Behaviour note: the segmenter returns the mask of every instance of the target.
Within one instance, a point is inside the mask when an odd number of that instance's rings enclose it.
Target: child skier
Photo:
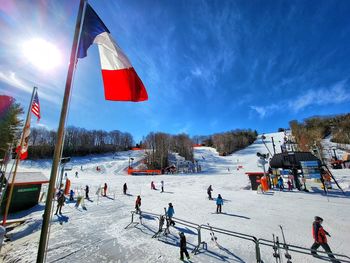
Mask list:
[[[222,211],[223,200],[220,194],[218,194],[218,196],[216,200],[217,210],[216,208],[216,213],[221,213]]]
[[[213,199],[211,195],[212,190],[213,192],[212,185],[210,185],[207,190],[207,192],[209,200],[212,200]]]
[[[168,206],[168,210],[167,208],[166,214],[168,218],[169,221],[169,225],[171,225],[175,226],[175,222],[172,219],[172,218],[175,213],[172,203],[169,203]]]
[[[186,245],[186,238],[183,232],[179,232],[180,240],[180,260],[184,260],[184,255],[182,254],[185,254],[188,260],[189,259],[190,259],[189,253],[188,253]]]
[[[327,243],[327,239],[326,235],[330,236],[331,237],[329,233],[323,229],[322,224],[323,220],[320,216],[315,216],[314,220],[312,227],[312,232],[314,240],[315,241],[311,248],[312,252],[311,253],[312,255],[317,257],[318,256],[317,252],[316,252],[320,245],[325,250],[328,255],[329,259],[330,257],[331,262],[337,263],[338,262],[333,255],[331,250],[328,244]]]
[[[278,180],[278,184],[280,191],[283,191],[284,187],[284,182],[282,176],[279,176]]]
[[[135,203],[135,209],[137,214],[139,214],[140,213],[141,199],[140,195],[138,195]]]
[[[123,194],[126,195],[127,191],[127,185],[128,184],[124,183],[123,188]]]

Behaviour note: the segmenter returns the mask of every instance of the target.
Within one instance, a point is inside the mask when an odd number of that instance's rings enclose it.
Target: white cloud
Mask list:
[[[196,67],[193,71],[192,69],[191,72],[194,76],[201,76],[202,74],[202,73],[201,69],[197,67],[197,69]]]
[[[275,104],[271,104],[273,105],[263,106],[253,106],[255,105],[250,106],[250,109],[254,110],[258,114],[261,119],[269,115],[271,115],[277,110],[281,107]]]
[[[345,87],[347,81],[343,80],[336,83],[329,88],[323,88],[316,90],[309,90],[307,91],[296,99],[288,102],[288,107],[293,111],[297,112],[309,106],[314,105],[320,105],[318,106],[333,104],[337,104],[345,102],[350,100],[350,96],[349,91],[346,90]]]
[[[18,77],[15,72],[10,71],[8,72],[4,72],[0,71],[0,81],[4,82],[10,86],[30,94],[32,93],[33,87],[35,84],[30,81],[25,80]],[[40,89],[38,93],[39,95],[39,100],[43,99],[48,101],[57,105],[58,105],[62,102],[59,100],[57,100],[57,95],[55,90],[44,89],[46,90]],[[50,94],[47,93],[47,91],[50,91]]]

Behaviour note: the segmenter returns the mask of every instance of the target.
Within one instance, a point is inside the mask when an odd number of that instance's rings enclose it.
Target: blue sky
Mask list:
[[[105,101],[98,54],[96,45],[89,48],[87,57],[78,62],[70,104],[67,124],[91,129],[119,130],[132,133],[137,141],[152,131],[160,131],[175,134],[183,132],[193,135],[205,135],[240,128],[251,128],[263,132],[275,131],[280,127],[286,127],[291,119],[301,120],[312,115],[326,115],[350,112],[350,1],[230,1],[226,0],[158,1],[149,0],[107,1],[90,0],[89,2],[110,30],[112,35],[127,55],[148,90],[149,100],[141,103]],[[40,125],[53,129],[57,128],[76,16],[79,2],[71,0],[20,1],[0,0],[0,94],[13,95],[26,109],[29,102],[32,85],[38,85],[42,114]],[[24,60],[20,44],[33,37],[40,37],[56,45],[62,54],[62,64],[51,71],[40,71]]]

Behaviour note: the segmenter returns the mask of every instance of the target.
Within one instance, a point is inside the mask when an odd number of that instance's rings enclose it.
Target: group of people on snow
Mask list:
[[[222,213],[223,198],[222,198],[221,194],[218,194],[217,198],[216,199],[216,213]],[[210,186],[207,189],[208,198],[209,200],[213,200],[212,196],[212,192],[213,190],[212,185],[208,185]]]
[[[151,181],[151,190],[158,190],[155,185],[154,181]],[[161,184],[161,192],[164,192],[164,182],[162,179]]]

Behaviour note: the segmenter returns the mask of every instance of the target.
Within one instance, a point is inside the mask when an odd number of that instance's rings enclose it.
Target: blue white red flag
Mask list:
[[[110,32],[103,22],[89,4],[86,4],[85,14],[83,20],[83,22],[78,49],[78,58],[83,58],[87,56],[87,49],[94,43],[98,45],[102,70],[102,76],[104,84],[105,100],[125,101],[133,101],[135,102],[147,100],[148,98],[147,92],[142,82],[127,57],[114,40],[110,34]]]

